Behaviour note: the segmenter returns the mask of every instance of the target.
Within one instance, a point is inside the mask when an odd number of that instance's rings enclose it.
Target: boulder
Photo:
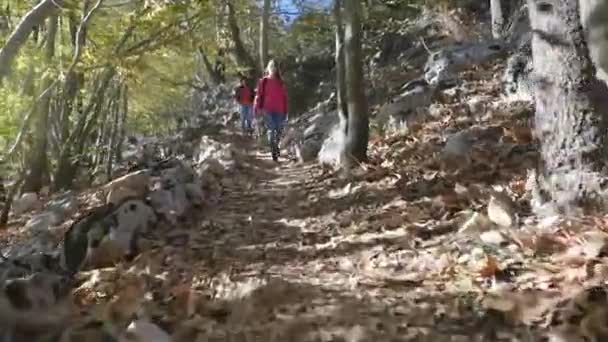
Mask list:
[[[177,224],[178,219],[182,218],[190,207],[190,202],[187,196],[185,186],[182,184],[178,184],[170,188],[162,188],[152,191],[150,195],[150,204],[154,211],[166,219],[169,223],[174,225]]]
[[[27,192],[29,193],[24,193],[21,197],[14,201],[12,208],[14,214],[19,215],[42,207],[42,203],[39,199],[37,194],[32,192]]]
[[[129,199],[117,205],[111,203],[95,208],[87,215],[80,218],[69,228],[64,237],[63,249],[61,257],[61,263],[64,269],[71,273],[75,273],[92,260],[104,258],[98,253],[106,253],[105,247],[111,246],[113,251],[120,250],[125,254],[132,253],[138,236],[141,232],[146,232],[159,220],[151,207],[141,200],[137,199]],[[105,243],[108,239],[111,243]]]
[[[125,199],[130,198],[136,198],[140,195],[136,191],[131,188],[125,187],[119,187],[111,189],[106,197],[106,204],[110,204],[110,203],[115,205],[120,203],[124,201]]]
[[[341,123],[337,125],[335,125],[330,134],[324,141],[318,154],[318,159],[319,163],[323,164],[334,165],[338,165],[341,159],[341,155],[345,142],[344,127]]]
[[[376,117],[375,122],[379,127],[388,129],[390,131],[398,131],[410,127],[416,122],[422,119],[425,115],[424,111],[429,107],[433,99],[435,93],[435,89],[429,85],[427,81],[423,79],[415,79],[405,84],[402,88],[402,93],[393,99],[379,108]]]
[[[121,188],[128,188],[134,191],[139,196],[143,196],[147,193],[150,182],[150,170],[144,169],[127,174],[110,182],[102,187],[105,193],[109,193],[111,190]]]
[[[25,226],[28,231],[40,232],[43,231],[48,231],[51,226],[59,225],[63,221],[63,217],[52,211],[48,211],[35,215],[28,220]]]
[[[470,43],[466,44],[456,44],[442,49],[432,54],[429,58],[424,68],[424,79],[432,86],[437,86],[441,84],[452,83],[455,79],[455,73],[466,67],[477,64],[481,64],[500,56],[503,52],[503,47],[495,43]]]
[[[111,223],[108,238],[117,242],[125,251],[129,250],[137,234],[148,232],[153,225],[158,221],[158,219],[153,209],[142,200],[134,199],[129,199],[118,206],[111,213],[108,218]]]

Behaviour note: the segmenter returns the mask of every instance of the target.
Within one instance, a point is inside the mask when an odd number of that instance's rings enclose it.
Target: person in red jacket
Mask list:
[[[272,160],[277,161],[280,154],[279,143],[281,133],[288,111],[288,100],[286,87],[281,77],[277,63],[272,59],[268,64],[266,70],[266,76],[258,81],[254,106],[256,114],[260,114],[264,115],[264,119],[267,130],[268,141],[271,147]]]
[[[235,90],[235,98],[239,105],[240,109],[240,113],[241,125],[243,133],[248,134],[253,131],[252,123],[253,119],[253,115],[252,108],[254,96],[252,89],[247,85],[247,80],[243,77],[241,79],[241,83]]]

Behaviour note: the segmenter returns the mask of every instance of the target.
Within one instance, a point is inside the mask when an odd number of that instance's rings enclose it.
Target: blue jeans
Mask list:
[[[243,131],[246,132],[252,130],[253,110],[252,105],[240,105],[240,112],[241,126]]]
[[[265,114],[264,118],[267,129],[267,133],[269,144],[270,142],[272,156],[275,158],[279,156],[279,143],[282,130],[286,115],[281,113],[271,112]]]

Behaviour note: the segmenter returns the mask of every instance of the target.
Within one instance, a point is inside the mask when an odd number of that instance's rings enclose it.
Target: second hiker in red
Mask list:
[[[242,131],[247,134],[252,132],[253,128],[252,126],[253,116],[253,107],[254,93],[252,89],[247,85],[247,81],[245,78],[241,78],[241,83],[235,90],[235,99],[239,105],[239,109],[241,122]]]

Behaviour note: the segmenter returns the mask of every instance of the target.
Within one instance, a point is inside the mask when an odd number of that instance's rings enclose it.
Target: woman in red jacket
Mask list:
[[[282,79],[276,62],[271,59],[266,69],[266,76],[258,81],[254,106],[256,114],[263,114],[267,130],[268,139],[271,147],[272,160],[277,161],[280,154],[279,143],[281,132],[288,112],[287,97],[287,93],[285,85]]]

